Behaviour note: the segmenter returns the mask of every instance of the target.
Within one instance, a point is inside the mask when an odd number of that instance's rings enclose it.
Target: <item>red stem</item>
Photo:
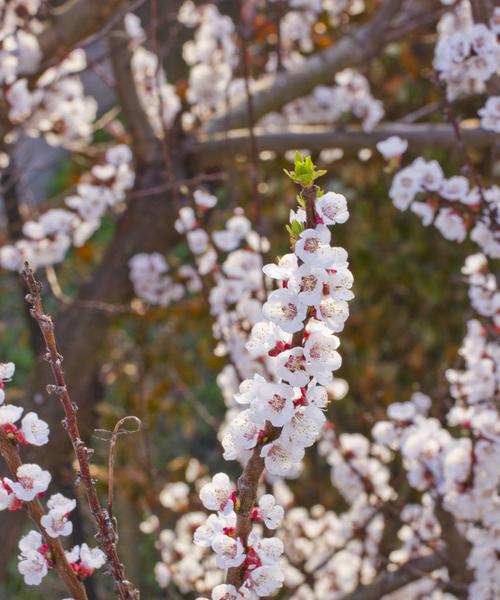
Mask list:
[[[107,510],[102,507],[96,491],[95,483],[91,476],[89,458],[93,451],[87,447],[81,438],[77,418],[78,407],[72,401],[67,388],[62,366],[63,357],[58,351],[53,322],[50,315],[45,314],[41,296],[41,283],[37,280],[26,262],[23,276],[29,293],[26,297],[26,301],[30,307],[30,314],[36,321],[39,327],[46,345],[46,353],[45,357],[51,368],[55,384],[48,387],[48,391],[58,395],[64,410],[65,418],[62,423],[71,441],[79,464],[80,476],[84,486],[90,508],[98,529],[96,537],[105,553],[114,583],[116,597],[122,600],[139,600],[139,593],[130,582],[126,580],[124,568],[118,557],[117,546],[118,539],[114,524]]]

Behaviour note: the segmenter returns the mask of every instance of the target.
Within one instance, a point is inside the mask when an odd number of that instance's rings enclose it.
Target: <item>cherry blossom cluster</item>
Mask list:
[[[165,307],[183,298],[189,292],[198,292],[201,288],[201,281],[196,270],[191,265],[183,265],[174,273],[175,279],[169,273],[170,268],[164,257],[158,253],[140,253],[132,257],[129,262],[130,276],[136,296],[151,304]]]
[[[66,208],[56,208],[47,210],[36,219],[26,221],[23,226],[24,237],[11,244],[6,244],[0,248],[0,267],[19,272],[27,260],[34,269],[62,262],[71,246],[82,246],[100,226],[103,217],[108,209],[118,210],[125,199],[126,193],[132,186],[134,181],[134,172],[132,168],[132,155],[128,146],[120,144],[107,150],[102,162],[93,166],[90,171],[82,175],[76,187],[76,193],[65,197]]]
[[[44,541],[42,535],[33,529],[26,535],[22,537],[19,543],[19,570],[23,577],[26,585],[35,586],[39,585],[53,566],[48,546]],[[84,579],[92,575],[94,571],[105,564],[105,554],[97,548],[90,548],[85,543],[80,546],[75,546],[65,553],[71,568],[80,579]],[[68,533],[61,533],[58,529],[54,532],[47,530],[50,537],[57,537],[54,533],[58,535],[69,535],[71,528]],[[62,503],[60,508],[64,509]]]
[[[234,509],[237,502],[236,491],[226,474],[220,472],[201,488],[200,497],[205,508],[218,512],[208,517],[203,525],[197,528],[194,535],[194,543],[202,547],[211,547],[215,555],[216,565],[221,569],[240,567],[245,570],[245,580],[243,586],[237,590],[234,586],[221,584],[212,590],[212,600],[224,597],[223,592],[235,598],[251,598],[270,595],[282,585],[283,577],[278,562],[284,550],[283,542],[278,537],[263,537],[254,530],[250,533],[246,549],[239,538],[235,536],[236,530],[237,515]],[[276,504],[275,498],[270,494],[264,494],[260,499],[252,514],[253,521],[264,523],[267,529],[273,530],[277,528],[284,514],[283,508]]]
[[[215,269],[217,260],[217,255],[215,247],[209,243],[209,234],[200,226],[207,211],[215,206],[217,202],[217,197],[202,189],[198,189],[193,192],[193,207],[188,205],[181,208],[175,224],[176,231],[186,236],[190,250],[194,258],[194,265],[184,264],[172,273],[165,257],[157,253],[141,253],[134,256],[129,260],[130,276],[136,295],[153,305],[167,306],[171,303],[179,300],[189,293],[199,292],[202,288],[202,278]],[[237,220],[235,219],[229,226],[237,234],[236,230]],[[231,239],[226,241],[231,244]]]
[[[83,50],[78,49],[73,51],[58,64],[45,70],[37,80],[35,88],[31,89],[26,78],[17,79],[6,91],[5,96],[10,109],[8,115],[9,119],[16,127],[16,132],[22,130],[32,137],[43,136],[48,143],[55,146],[61,145],[70,147],[75,143],[88,142],[93,132],[93,125],[97,112],[97,103],[94,97],[85,95],[82,82],[77,74],[85,69],[87,64],[86,56]]]
[[[500,257],[500,243],[496,226],[496,222],[500,200],[500,188],[496,186],[484,188],[471,184],[468,178],[458,175],[446,178],[439,163],[435,160],[427,161],[420,156],[409,165],[399,170],[394,176],[389,194],[396,208],[403,211],[409,209],[421,219],[424,226],[433,224],[447,240],[463,242],[467,236],[479,245],[483,252],[494,259]],[[379,148],[387,158],[398,160],[406,147],[403,140],[396,142],[392,140],[392,147],[386,146]]]
[[[302,97],[285,105],[280,113],[273,112],[262,118],[258,125],[265,127],[282,127],[288,124],[303,125],[333,124],[340,120],[345,114],[351,113],[362,121],[362,126],[365,131],[371,131],[382,119],[384,115],[383,104],[372,96],[368,80],[361,74],[351,69],[345,69],[335,75],[336,85],[330,86],[321,85],[316,87],[310,95]]]
[[[426,416],[430,406],[430,399],[419,394],[406,403],[397,403],[390,406],[388,412],[391,421],[382,421],[376,424],[373,434],[377,442],[401,453],[409,482],[413,487],[429,496],[427,501],[434,504],[439,501],[453,515],[460,530],[471,545],[468,566],[474,571],[475,579],[470,588],[471,597],[481,599],[493,598],[498,585],[496,572],[495,541],[498,536],[498,524],[492,516],[499,501],[498,491],[500,482],[500,420],[495,400],[498,396],[500,364],[497,332],[500,303],[500,295],[497,290],[496,279],[488,270],[486,256],[480,254],[469,257],[463,270],[469,281],[471,303],[483,320],[474,319],[467,322],[467,334],[460,351],[465,363],[465,370],[449,369],[446,374],[455,403],[447,415],[448,426],[459,430],[459,435],[452,435],[437,419]]]
[[[387,412],[389,420],[378,422],[373,429],[374,444],[360,434],[338,434],[329,426],[318,448],[332,466],[332,483],[352,506],[356,503],[375,510],[381,504],[397,497],[391,484],[388,463],[392,462],[395,450],[401,454],[410,485],[422,493],[421,504],[406,504],[399,518],[404,522],[398,533],[402,545],[388,556],[392,563],[401,564],[440,548],[444,551],[447,524],[441,525],[440,518],[443,509],[453,515],[457,526],[471,547],[467,566],[475,573],[469,592],[470,597],[484,599],[494,597],[498,584],[496,575],[495,540],[499,530],[492,520],[498,501],[500,470],[498,466],[500,422],[495,400],[498,396],[498,373],[500,369],[497,339],[495,335],[498,325],[500,301],[495,277],[489,271],[486,257],[480,253],[467,258],[463,273],[468,277],[471,303],[475,309],[487,321],[471,320],[468,324],[468,333],[460,352],[465,360],[466,370],[449,369],[447,373],[451,394],[456,403],[447,414],[448,425],[455,430],[459,427],[459,435],[453,434],[437,419],[428,416],[432,400],[423,393],[414,393],[409,402],[397,402],[390,405]],[[450,575],[445,569],[437,569],[430,577],[426,577],[390,596],[394,600],[418,593],[430,593],[441,579],[445,583]]]
[[[212,4],[207,4],[196,7],[193,1],[187,0],[181,7],[178,14],[178,20],[188,28],[195,28],[194,39],[187,41],[183,47],[183,58],[190,67],[188,88],[186,98],[191,107],[192,115],[186,117],[185,125],[189,125],[193,117],[204,120],[210,116],[225,100],[230,87],[234,87],[233,72],[238,62],[239,54],[235,38],[235,27],[231,18],[221,14],[216,6]],[[239,90],[242,85],[236,84]]]
[[[325,457],[327,462],[331,467],[331,480],[333,485],[350,505],[366,503],[368,507],[379,501],[386,501],[397,496],[390,483],[390,472],[387,464],[392,457],[382,445],[372,443],[364,435],[357,433],[338,433],[331,424],[327,423],[321,440],[318,447],[319,453]]]
[[[87,66],[85,51],[78,49],[70,52],[57,63],[43,69],[42,55],[37,36],[43,27],[39,15],[44,3],[39,0],[14,0],[0,3],[2,14],[0,29],[0,93],[6,104],[6,120],[12,126],[7,140],[10,144],[17,139],[21,131],[32,137],[43,136],[50,145],[70,145],[88,141],[93,131],[92,124],[96,117],[97,105],[95,98],[85,95],[82,83],[77,74]]]
[[[158,56],[141,45],[146,37],[139,18],[131,12],[125,16],[125,28],[130,40],[131,58],[131,67],[136,90],[142,107],[156,135],[160,138],[164,136],[165,129],[170,126],[182,106],[173,86],[167,82],[164,70],[158,64]]]
[[[207,514],[198,510],[199,506],[194,509],[189,499],[198,497],[199,490],[209,481],[204,474],[205,470],[196,459],[190,459],[184,474],[184,481],[168,482],[163,488],[160,494],[159,499],[162,505],[175,514],[175,522],[174,529],[164,529],[160,532],[157,546],[162,560],[155,565],[155,576],[160,587],[167,587],[172,580],[183,595],[192,592],[203,594],[209,592],[215,586],[222,583],[223,575],[215,563],[215,557],[204,547],[193,544],[193,532],[207,522]],[[141,530],[147,532],[153,531],[158,527],[159,521],[156,515],[152,515],[141,524]]]
[[[333,383],[332,371],[340,368],[339,340],[333,333],[342,331],[349,312],[347,303],[352,297],[352,275],[348,269],[347,254],[343,248],[330,246],[330,232],[327,226],[345,222],[349,216],[345,197],[331,192],[323,193],[314,184],[314,179],[324,173],[316,172],[309,156],[305,161],[298,154],[291,178],[304,186],[297,211],[291,211],[289,231],[291,236],[293,252],[262,268],[266,276],[279,282],[279,289],[270,292],[261,310],[262,319],[253,326],[247,349],[273,357],[275,378],[265,377],[258,373],[242,382],[234,400],[247,407],[231,421],[222,440],[225,458],[229,460],[238,458],[244,463],[249,452],[262,458],[267,474],[285,477],[298,470],[306,447],[311,446],[317,438],[325,419],[323,412],[328,402],[328,392],[324,386]],[[201,489],[200,497],[205,507],[220,513],[209,527],[209,522],[195,533],[195,543],[210,546],[216,555],[216,563],[220,568],[241,569],[241,587],[231,586],[224,592],[235,596],[267,596],[283,585],[284,576],[277,562],[283,551],[283,545],[279,538],[261,538],[255,529],[241,537],[238,513],[243,500],[224,473],[220,473]],[[283,513],[271,495],[263,495],[253,509],[251,517],[263,519],[268,528],[275,528]],[[212,598],[218,597],[219,589],[214,587]]]
[[[285,11],[280,23],[280,37],[285,57],[284,64],[289,67],[291,61],[301,61],[301,53],[308,53],[314,50],[314,26],[318,20],[326,15],[329,25],[338,26],[338,17],[342,14],[358,14],[364,9],[364,3],[351,0],[292,0],[288,5],[289,10]],[[273,3],[281,0],[272,0]]]
[[[47,539],[52,540],[70,535],[74,528],[69,516],[76,506],[76,500],[67,498],[59,493],[51,495],[46,503],[47,511],[40,517],[40,532],[33,530],[20,539],[19,546],[20,553],[18,568],[27,585],[39,585],[48,572],[54,565]],[[40,446],[45,445],[49,439],[49,428],[46,422],[42,420],[33,412],[27,413],[21,422],[21,426],[16,425],[23,412],[23,408],[12,404],[5,404],[4,384],[13,377],[15,369],[14,363],[1,363],[0,368],[0,428],[8,443],[17,449],[27,445]],[[8,477],[0,478],[0,509],[12,512],[26,508],[27,504],[44,497],[52,478],[50,473],[34,463],[21,463],[16,471],[14,480]],[[105,563],[105,554],[97,548],[91,549],[84,543],[81,547],[76,546],[66,554],[71,568],[80,579],[86,578]]]
[[[280,430],[280,436],[262,447],[261,453],[265,460],[266,470],[272,475],[285,476],[298,468],[304,454],[304,448],[314,444],[324,421],[323,410],[329,401],[326,387],[333,382],[332,372],[341,366],[341,358],[337,351],[339,340],[334,334],[342,331],[349,313],[348,302],[354,296],[350,290],[353,280],[348,268],[347,253],[343,248],[330,246],[331,235],[327,225],[345,222],[349,216],[344,196],[330,192],[318,197],[314,206],[315,223],[307,224],[305,210],[300,208],[290,216],[294,233],[294,252],[283,256],[276,264],[265,265],[263,272],[280,283],[280,288],[270,293],[262,311],[264,319],[254,325],[248,345],[252,352],[266,352],[274,358],[275,373],[282,381],[278,383],[270,382],[258,374],[242,382],[239,394],[234,397],[237,402],[248,407],[236,417],[223,439],[226,459],[236,459],[240,453],[252,449],[262,441],[267,423]]]
[[[375,506],[370,506],[362,499],[358,499],[344,512],[339,514],[318,504],[308,510],[301,507],[294,507],[289,509],[279,530],[286,549],[287,561],[283,565],[285,584],[293,593],[293,597],[302,600],[313,600],[325,598],[338,598],[354,590],[359,582],[367,583],[375,577],[379,546],[384,530],[384,518]]]
[[[218,534],[224,533],[222,525],[229,524],[233,529],[236,524],[236,514],[226,515],[220,512],[207,516],[206,512],[199,511],[199,504],[194,505],[189,501],[198,497],[199,492],[203,489],[203,497],[210,506],[214,506],[213,482],[203,474],[206,470],[197,460],[191,459],[186,467],[185,480],[166,484],[160,495],[160,502],[175,514],[175,524],[173,529],[163,529],[160,533],[157,545],[162,559],[155,567],[155,575],[159,585],[166,588],[172,581],[182,594],[193,592],[200,595],[210,595],[215,587],[214,595],[221,592],[224,574],[216,563],[217,556],[211,549],[211,540]],[[263,525],[273,528],[284,514],[279,505],[290,506],[294,497],[284,482],[278,481],[272,485],[273,494],[266,494],[263,486],[259,486],[262,498],[253,515],[253,521],[261,534]],[[153,531],[158,525],[158,519],[150,517],[141,525],[141,529],[148,532]],[[228,483],[225,477],[216,476],[215,482]],[[226,534],[231,534],[231,529],[225,529]],[[196,530],[195,541],[193,544],[193,534]]]
[[[440,37],[435,49],[434,66],[446,86],[448,99],[453,100],[459,97],[483,93],[486,89],[486,83],[497,71],[500,65],[500,50],[497,37],[500,33],[500,11],[497,7],[489,25],[481,23],[474,23],[469,2],[459,2],[454,11],[445,15],[438,26]]]

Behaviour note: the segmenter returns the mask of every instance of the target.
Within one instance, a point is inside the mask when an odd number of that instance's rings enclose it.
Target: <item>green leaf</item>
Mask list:
[[[291,224],[291,229],[294,234],[298,237],[304,230],[304,225],[298,221],[294,220]]]
[[[290,179],[303,187],[311,187],[316,179],[327,173],[325,170],[316,170],[313,162],[310,156],[306,156],[305,160],[297,150],[295,157],[294,164],[294,171],[283,170]]]

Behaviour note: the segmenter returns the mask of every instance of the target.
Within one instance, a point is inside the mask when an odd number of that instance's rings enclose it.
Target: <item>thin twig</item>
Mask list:
[[[81,300],[70,296],[65,293],[60,285],[56,270],[53,266],[49,265],[45,269],[47,281],[54,296],[58,301],[67,306],[80,306],[87,309],[103,311],[112,314],[131,314],[140,316],[144,316],[144,311],[133,307],[132,305],[124,305],[112,304],[95,300]]]
[[[46,345],[46,353],[45,358],[50,365],[55,384],[47,387],[48,392],[57,394],[61,402],[65,415],[63,425],[72,443],[79,465],[81,480],[84,486],[91,511],[98,529],[96,536],[105,553],[113,580],[116,597],[122,600],[139,600],[139,592],[134,588],[133,584],[126,579],[124,567],[118,556],[117,549],[118,537],[112,520],[108,512],[101,504],[97,494],[95,483],[91,475],[89,459],[94,451],[87,447],[81,438],[77,417],[78,407],[72,400],[68,391],[62,367],[63,358],[58,349],[55,334],[54,324],[50,316],[45,314],[41,296],[41,283],[37,281],[29,266],[26,262],[23,275],[28,291],[26,301],[30,307],[30,313],[37,323],[39,327]]]
[[[108,504],[107,506],[109,515],[113,518],[112,506],[113,508],[114,488],[114,473],[116,450],[116,444],[120,435],[130,435],[141,431],[142,427],[142,422],[138,417],[131,415],[122,418],[117,422],[112,432],[100,429],[95,430],[96,433],[105,434],[110,434],[109,442],[110,442],[108,461]],[[128,421],[132,421],[136,424],[136,429],[130,430],[120,428]]]

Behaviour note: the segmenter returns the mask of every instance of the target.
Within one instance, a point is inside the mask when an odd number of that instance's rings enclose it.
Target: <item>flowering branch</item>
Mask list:
[[[267,422],[266,428],[261,440],[255,447],[251,457],[238,480],[238,495],[239,507],[237,511],[237,518],[235,536],[246,547],[252,528],[252,514],[257,498],[257,488],[265,467],[265,463],[262,453],[262,447],[278,438],[282,428],[274,426]],[[314,183],[315,177],[308,173],[301,178],[297,160],[295,172],[288,175],[297,183],[302,184],[302,191],[301,195],[305,203],[306,219],[306,229],[314,229],[316,224],[314,203],[317,195],[317,188]],[[226,582],[239,588],[243,582],[243,578],[246,566],[242,565],[228,570]],[[305,328],[303,328],[293,334],[291,348],[302,347]]]
[[[90,472],[89,458],[93,451],[85,445],[81,437],[77,420],[77,407],[72,401],[67,388],[62,366],[63,356],[59,353],[55,337],[53,321],[49,315],[45,314],[41,296],[41,284],[36,279],[27,262],[23,275],[29,293],[26,298],[32,316],[38,324],[46,345],[46,359],[50,365],[55,384],[48,387],[49,391],[58,395],[65,413],[63,424],[71,441],[79,464],[80,476],[84,486],[91,511],[97,525],[98,531],[96,537],[100,543],[106,555],[114,583],[116,596],[121,600],[135,600],[139,598],[139,593],[130,582],[126,580],[124,568],[119,559],[116,546],[118,541],[116,530],[108,511],[102,507],[98,497],[95,485]]]
[[[75,571],[71,568],[70,564],[59,539],[49,536],[42,524],[42,519],[45,514],[39,499],[36,496],[33,500],[23,502],[30,517],[35,524],[40,532],[43,533],[48,549],[47,556],[50,556],[50,560],[58,574],[75,600],[87,600],[87,595],[83,583],[79,580]],[[9,439],[4,431],[0,428],[0,453],[4,459],[12,476],[16,476],[18,469],[23,465],[18,448]]]

